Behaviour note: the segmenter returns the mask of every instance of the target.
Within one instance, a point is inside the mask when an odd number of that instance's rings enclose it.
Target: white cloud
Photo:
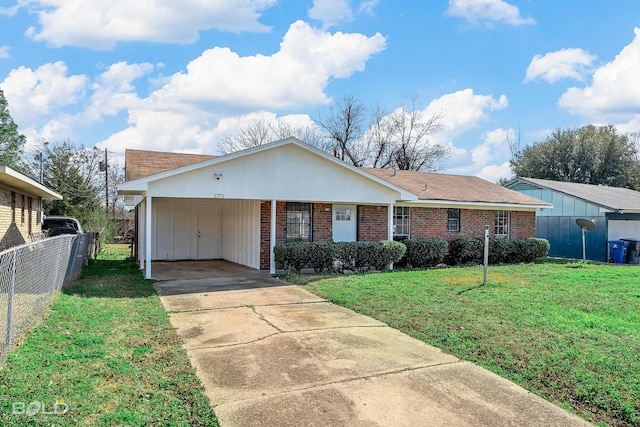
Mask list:
[[[558,102],[559,106],[567,109],[572,113],[580,115],[585,121],[603,123],[610,123],[624,125],[638,119],[640,108],[640,81],[638,77],[640,73],[640,28],[634,28],[635,38],[630,44],[624,47],[618,55],[610,62],[597,69],[592,76],[591,84],[583,88],[573,87],[568,89],[560,98]]]
[[[13,17],[16,13],[18,11],[19,5],[17,4],[11,7],[0,7],[0,16],[4,16]]]
[[[121,0],[28,0],[30,11],[37,14],[40,28],[31,27],[26,33],[35,40],[47,42],[54,46],[69,45],[97,49],[110,49],[119,41],[146,41],[180,43],[189,43],[197,40],[199,31],[213,29],[234,32],[269,32],[269,28],[259,22],[260,12],[276,4],[278,0],[244,0],[178,1],[152,0],[141,1]]]
[[[63,107],[75,104],[78,100],[82,98],[87,88],[88,77],[84,75],[67,76],[67,67],[63,62],[59,61],[54,63],[47,63],[34,70],[23,66],[13,70],[9,74],[1,84],[10,107],[11,117],[22,127],[36,127],[42,117],[57,113]]]
[[[472,159],[474,166],[483,166],[493,159],[496,154],[502,155],[505,151],[509,151],[507,140],[513,140],[515,134],[513,129],[505,129],[499,128],[485,133],[483,143],[471,150]],[[499,150],[499,154],[495,152]]]
[[[364,13],[368,15],[372,15],[374,14],[374,10],[377,6],[379,2],[379,0],[364,0],[366,1],[362,1],[358,7],[358,12],[360,13]]]
[[[0,58],[9,58],[11,57],[10,52],[10,47],[5,45],[4,46],[0,46]]]
[[[449,6],[446,13],[451,16],[460,17],[472,24],[482,23],[490,27],[493,22],[503,22],[510,25],[515,26],[535,24],[535,20],[529,16],[525,18],[521,16],[519,8],[510,4],[503,0],[449,0]]]
[[[363,71],[368,59],[385,48],[385,38],[379,34],[369,37],[360,34],[328,33],[314,29],[301,20],[291,25],[280,46],[280,51],[270,56],[259,55],[242,57],[229,49],[217,47],[206,51],[199,57],[189,63],[186,71],[175,74],[165,86],[152,95],[153,102],[160,104],[180,102],[232,105],[243,109],[288,108],[329,102],[324,92],[330,78],[345,78],[357,71]]]
[[[497,99],[490,95],[475,95],[472,89],[468,88],[454,93],[444,95],[434,100],[426,107],[425,111],[428,117],[437,114],[441,114],[444,131],[447,136],[452,138],[475,127],[479,122],[487,117],[486,111],[499,110],[507,107],[508,101],[505,95],[500,95]]]
[[[540,78],[551,83],[555,82],[563,78],[571,78],[576,80],[583,81],[585,76],[589,72],[589,68],[596,57],[588,52],[578,48],[573,48],[569,49],[563,49],[543,55],[535,55],[527,69],[525,81],[529,81]]]
[[[186,72],[175,73],[165,85],[140,102],[129,113],[129,128],[115,134],[100,144],[115,148],[134,147],[143,148],[151,142],[159,149],[210,153],[217,149],[216,143],[226,134],[232,133],[241,126],[253,120],[258,116],[275,121],[275,114],[264,111],[293,108],[330,102],[324,91],[330,78],[345,78],[363,69],[369,57],[385,48],[385,38],[379,34],[369,37],[359,34],[329,33],[314,29],[304,22],[298,21],[292,25],[281,43],[280,50],[272,55],[241,56],[227,48],[218,47],[208,50],[188,64]],[[280,118],[294,125],[312,122],[308,117],[295,115]],[[261,113],[249,113],[257,110]]]
[[[505,178],[509,178],[513,176],[513,173],[511,167],[510,162],[505,162],[498,165],[489,165],[482,168],[475,176],[476,176],[491,182],[496,183],[501,179]]]
[[[349,4],[349,0],[314,0],[312,8],[307,12],[310,18],[323,22],[323,28],[327,28],[342,23],[350,22],[354,19]]]

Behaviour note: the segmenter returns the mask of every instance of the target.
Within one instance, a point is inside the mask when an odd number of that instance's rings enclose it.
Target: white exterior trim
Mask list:
[[[271,211],[270,224],[270,270],[270,274],[275,276],[276,270],[276,264],[275,259],[274,248],[276,245],[276,215],[277,211],[276,206],[276,199],[271,200],[271,206],[270,213]]]
[[[148,196],[147,195],[146,200],[145,218],[146,216],[145,225],[145,279],[151,279],[152,277],[151,265],[152,253],[152,197]]]

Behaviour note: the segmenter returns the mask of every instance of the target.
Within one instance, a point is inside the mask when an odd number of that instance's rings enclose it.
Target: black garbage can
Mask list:
[[[630,243],[627,251],[627,264],[640,264],[640,240],[634,239],[626,238],[621,240]]]

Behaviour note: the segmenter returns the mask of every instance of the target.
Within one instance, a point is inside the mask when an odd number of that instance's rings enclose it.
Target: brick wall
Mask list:
[[[388,208],[385,206],[378,206],[363,205],[359,206],[358,227],[358,232],[357,241],[371,241],[388,240]]]
[[[483,237],[486,224],[490,226],[489,231],[493,236],[496,210],[477,210],[461,209],[460,216],[460,231],[456,232],[447,231],[447,208],[418,208],[412,207],[410,212],[411,232],[411,238],[421,238],[426,237],[443,239],[448,241],[460,238],[468,238]],[[510,218],[510,238],[524,238],[535,237],[535,212],[520,212],[512,211]]]
[[[0,187],[0,250],[4,250],[30,241],[29,233],[39,231],[41,228],[40,224],[39,203],[38,199],[18,192],[14,192],[12,197],[12,190],[8,188]],[[11,208],[15,201],[15,207]]]
[[[494,231],[496,210],[476,210],[462,209],[460,213],[460,232],[451,232],[447,230],[447,208],[420,208],[412,207],[410,211],[411,237],[416,238],[426,237],[443,239],[449,241],[459,238],[484,237],[485,224],[490,226],[490,236]],[[387,239],[387,218],[388,210],[386,206],[380,206],[360,205],[358,209],[358,232],[357,241],[375,241]],[[312,212],[313,241],[320,242],[332,241],[332,204],[313,203]],[[510,238],[522,238],[535,237],[535,212],[514,212],[510,215]],[[260,269],[269,269],[270,257],[270,225],[271,201],[263,201],[261,205],[261,224]],[[276,244],[286,243],[286,202],[278,201],[276,205]]]

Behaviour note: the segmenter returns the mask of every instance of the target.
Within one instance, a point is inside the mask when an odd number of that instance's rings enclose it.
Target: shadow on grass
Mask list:
[[[144,298],[157,295],[153,285],[153,280],[144,279],[134,260],[130,259],[123,260],[90,260],[89,265],[83,268],[81,276],[62,290],[64,294],[88,298]]]

